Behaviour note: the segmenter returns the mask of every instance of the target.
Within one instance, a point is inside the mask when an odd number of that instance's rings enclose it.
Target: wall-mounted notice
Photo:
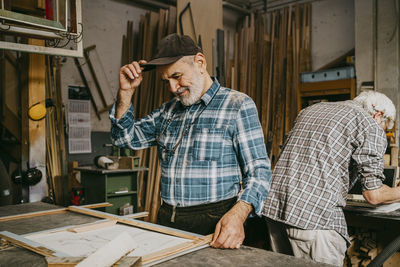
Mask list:
[[[68,133],[69,145],[69,154],[87,153],[91,153],[91,138],[90,105],[90,100],[73,100],[69,99],[68,110],[68,115],[69,129]]]

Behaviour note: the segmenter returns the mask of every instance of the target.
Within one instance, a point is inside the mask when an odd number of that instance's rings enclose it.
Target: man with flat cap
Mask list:
[[[207,73],[205,57],[201,50],[189,36],[172,34],[161,40],[155,57],[149,62],[142,60],[123,66],[120,70],[120,86],[116,103],[109,113],[112,124],[111,132],[114,144],[136,150],[157,145],[162,171],[160,194],[162,201],[157,220],[159,224],[205,235],[215,233],[211,245],[218,248],[239,248],[244,239],[244,222],[251,213],[260,216],[263,209],[263,203],[268,193],[271,176],[270,164],[266,151],[263,134],[255,105],[251,98],[240,92],[221,86],[217,80]],[[160,73],[163,80],[169,85],[169,89],[176,97],[162,105],[144,118],[134,119],[131,97],[143,79],[143,72],[155,68]]]

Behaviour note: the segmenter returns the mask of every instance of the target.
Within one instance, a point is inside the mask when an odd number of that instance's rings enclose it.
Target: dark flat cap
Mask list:
[[[163,38],[158,45],[156,54],[150,61],[140,66],[144,68],[143,72],[144,71],[152,70],[157,66],[169,65],[173,63],[185,56],[195,55],[200,52],[202,54],[202,50],[188,35],[180,35],[173,33]]]

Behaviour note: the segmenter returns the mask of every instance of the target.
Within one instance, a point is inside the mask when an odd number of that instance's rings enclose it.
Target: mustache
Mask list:
[[[179,94],[184,92],[186,90],[190,90],[190,88],[188,87],[184,87],[180,89],[175,93],[175,95],[179,95]]]

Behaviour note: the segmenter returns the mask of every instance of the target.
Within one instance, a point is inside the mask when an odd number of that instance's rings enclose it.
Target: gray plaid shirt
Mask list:
[[[374,119],[363,108],[353,101],[329,103],[319,103],[311,106],[301,111],[297,118],[294,126],[289,134],[279,159],[273,173],[270,191],[264,206],[264,215],[269,218],[301,229],[318,230],[324,229],[335,230],[348,240],[347,227],[342,208],[346,205],[347,194],[354,179],[360,179],[363,190],[373,190],[381,187],[384,178],[383,171],[383,158],[386,147],[386,139],[384,131]],[[350,169],[356,167],[356,177],[350,177]]]

